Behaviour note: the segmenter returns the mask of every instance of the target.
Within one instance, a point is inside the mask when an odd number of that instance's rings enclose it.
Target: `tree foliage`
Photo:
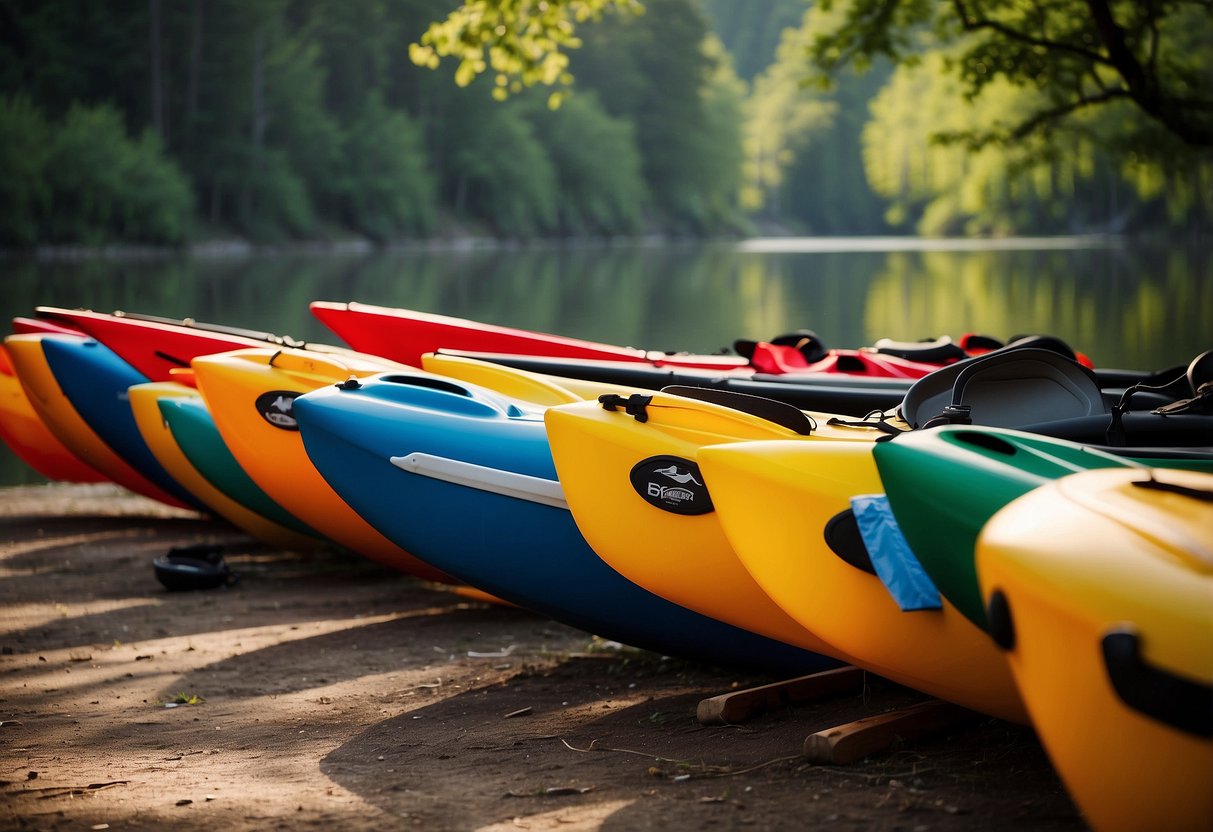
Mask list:
[[[735,0],[702,0],[703,9],[714,31],[730,54],[738,77],[747,82],[765,70],[774,60],[784,31],[798,27],[806,11],[806,0],[746,0],[742,3]]]
[[[721,233],[744,227],[744,210],[813,233],[878,233],[887,227],[961,233],[1207,226],[1213,214],[1213,164],[1199,138],[1208,125],[1213,41],[1209,0],[1157,0],[1109,5],[1109,0],[945,0],[642,0],[600,0],[139,0],[0,0],[0,245],[32,245],[42,242],[183,242],[199,230],[271,241],[355,234],[381,242],[447,232],[516,236]],[[814,69],[833,73],[829,90],[804,84]],[[869,66],[867,74],[835,72],[846,63]]]
[[[737,182],[740,160],[740,109],[743,93],[726,54],[709,35],[708,25],[695,0],[647,0],[644,17],[613,15],[591,29],[572,63],[578,90],[592,90],[610,115],[632,122],[653,211],[659,225],[677,232],[700,233],[732,227],[738,222]]]
[[[871,103],[872,117],[863,130],[864,165],[873,188],[888,200],[887,218],[891,224],[926,234],[1006,234],[1030,232],[1082,231],[1092,228],[1122,230],[1145,226],[1158,219],[1150,214],[1161,209],[1173,223],[1207,221],[1213,207],[1213,197],[1176,181],[1168,166],[1152,159],[1134,159],[1111,152],[1093,137],[1115,134],[1119,120],[1141,117],[1125,108],[1075,114],[1075,128],[1053,131],[1049,138],[1034,133],[1013,144],[986,144],[976,148],[932,141],[939,131],[964,131],[972,125],[1014,124],[1040,105],[1042,91],[1016,86],[1003,79],[988,84],[982,96],[969,100],[961,94],[962,81],[943,70],[949,56],[941,52],[928,52],[914,66],[902,65]],[[1213,166],[1206,162],[1185,167],[1188,182],[1207,181]],[[1160,184],[1174,182],[1174,188],[1160,188]]]
[[[30,245],[38,241],[41,220],[45,215],[51,192],[45,174],[49,144],[50,128],[43,113],[24,94],[12,97],[0,97],[0,242],[10,245]]]
[[[24,96],[0,98],[0,240],[11,245],[29,245],[39,242],[83,242],[138,241],[176,243],[186,239],[194,207],[189,182],[174,162],[167,157],[157,136],[147,129],[132,139],[115,107],[73,105],[61,119],[50,119]]]
[[[558,230],[567,234],[609,234],[637,231],[650,204],[650,196],[643,175],[643,161],[636,143],[636,130],[633,121],[606,113],[594,91],[588,91],[574,96],[555,112],[545,108],[532,108],[531,118],[536,134],[544,144],[553,165],[561,196],[557,205]]]
[[[479,75],[490,70],[494,73],[493,95],[500,100],[526,87],[538,84],[550,86],[571,84],[572,76],[568,71],[568,50],[580,47],[583,41],[575,34],[575,24],[600,20],[605,11],[625,10],[635,14],[643,12],[643,6],[636,0],[473,0],[462,4],[441,21],[435,21],[409,49],[410,59],[419,66],[437,68],[442,57],[454,57],[458,62],[454,81],[460,86],[467,86]],[[555,91],[549,101],[552,106],[559,106],[560,93]]]
[[[692,0],[656,0],[653,19],[670,31],[650,31],[631,15],[605,14],[613,9],[640,10],[639,3],[610,0],[505,3],[476,22],[532,13],[561,31],[602,16],[604,24],[551,42],[535,28],[522,33],[531,46],[558,43],[562,77],[568,68],[567,49],[582,43],[599,57],[585,61],[580,100],[550,112],[524,84],[500,104],[490,93],[501,86],[492,75],[470,78],[451,61],[434,73],[410,63],[406,46],[451,9],[451,0],[188,0],[171,5],[163,0],[3,0],[0,52],[0,198],[6,209],[0,243],[26,246],[42,241],[183,240],[191,224],[177,220],[182,204],[194,206],[207,233],[234,231],[258,241],[277,241],[354,233],[383,242],[456,228],[509,236],[619,234],[661,227],[708,232],[735,225],[736,107],[742,93],[718,72],[727,56],[705,53],[707,29]],[[125,129],[124,164],[150,200],[164,200],[164,210],[144,205],[157,218],[137,223],[110,168],[92,171],[98,152],[118,153],[117,129]],[[98,120],[99,148],[80,144],[75,108]],[[630,72],[633,83],[621,88],[614,80]]]
[[[404,112],[387,108],[378,92],[362,98],[362,105],[343,134],[342,160],[330,188],[339,221],[375,240],[386,241],[401,233],[421,235],[430,230],[435,223],[436,183],[427,165],[422,132],[416,121]]]
[[[1052,0],[1046,3],[1017,0],[820,0],[820,7],[843,12],[836,26],[817,33],[810,54],[821,72],[832,74],[848,62],[863,65],[879,54],[896,62],[913,60],[921,50],[923,32],[929,32],[935,45],[949,48],[946,70],[959,81],[961,94],[970,101],[1003,83],[1037,92],[1037,100],[1014,122],[993,128],[975,127],[940,134],[947,139],[978,147],[991,143],[1010,143],[1048,130],[1087,110],[1125,100],[1188,147],[1209,150],[1213,143],[1213,7],[1208,0]],[[1134,124],[1124,138],[1143,137],[1151,132],[1148,124]]]
[[[802,84],[808,69],[804,57],[816,13],[809,11],[803,26],[785,31],[772,65],[754,81],[751,94],[747,101],[745,124],[745,188],[743,192],[743,206],[752,211],[766,209],[777,216],[786,173],[804,148],[833,124],[838,108],[828,93]]]

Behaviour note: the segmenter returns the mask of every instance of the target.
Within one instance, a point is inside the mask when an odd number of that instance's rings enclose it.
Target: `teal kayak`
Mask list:
[[[200,401],[182,398],[166,398],[159,401],[159,409],[179,447],[191,463],[208,482],[231,499],[248,509],[286,528],[313,537],[320,537],[317,533],[281,506],[262,490],[247,474],[224,443],[211,415],[205,404]]]
[[[893,515],[914,554],[940,592],[970,620],[988,630],[975,564],[975,546],[979,534],[991,516],[1012,500],[1058,477],[1091,469],[1142,466],[1176,468],[1213,473],[1213,452],[1206,448],[1180,449],[1155,448],[1107,449],[1010,429],[975,426],[947,426],[907,432],[875,444],[874,457]]]

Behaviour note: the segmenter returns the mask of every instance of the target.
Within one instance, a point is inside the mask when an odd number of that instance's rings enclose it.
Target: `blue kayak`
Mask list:
[[[481,388],[420,373],[392,372],[315,390],[295,399],[294,411],[309,458],[336,492],[383,535],[431,565],[497,597],[605,638],[668,655],[767,672],[803,674],[838,666],[840,662],[712,619],[666,600],[623,577],[601,560],[584,540],[564,502],[547,439],[541,409]]]
[[[124,461],[148,480],[183,503],[205,513],[210,510],[177,482],[157,460],[140,433],[126,393],[130,386],[149,382],[148,378],[98,341],[91,339],[48,336],[41,340],[47,364],[67,399],[92,430]]]

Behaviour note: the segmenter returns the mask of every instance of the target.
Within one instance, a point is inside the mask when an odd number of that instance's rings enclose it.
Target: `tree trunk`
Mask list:
[[[268,117],[265,111],[264,94],[264,75],[265,35],[263,27],[259,27],[255,33],[254,54],[252,72],[250,140],[251,144],[249,157],[250,167],[241,190],[241,220],[246,224],[251,220],[253,205],[252,191],[250,186],[260,169],[264,135]]]
[[[184,148],[187,155],[191,152],[194,144],[197,121],[204,28],[204,0],[193,0],[190,42],[190,54],[187,83]]]
[[[160,0],[149,0],[150,76],[151,116],[153,128],[162,139],[167,139],[165,127],[163,85],[163,70],[161,40],[161,11]]]

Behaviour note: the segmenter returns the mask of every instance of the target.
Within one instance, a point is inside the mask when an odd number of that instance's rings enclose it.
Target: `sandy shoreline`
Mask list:
[[[489,829],[632,830],[803,829],[818,823],[838,829],[1084,829],[1030,730],[984,717],[845,766],[810,765],[800,753],[806,734],[924,698],[874,679],[863,692],[771,712],[741,725],[705,727],[694,719],[702,698],[770,681],[630,650],[605,649],[588,634],[520,610],[471,601],[340,552],[298,554],[266,550],[233,530],[107,486],[53,485],[0,489],[0,827],[17,829]],[[230,589],[168,594],[155,580],[150,560],[174,545],[221,543],[242,581]]]

